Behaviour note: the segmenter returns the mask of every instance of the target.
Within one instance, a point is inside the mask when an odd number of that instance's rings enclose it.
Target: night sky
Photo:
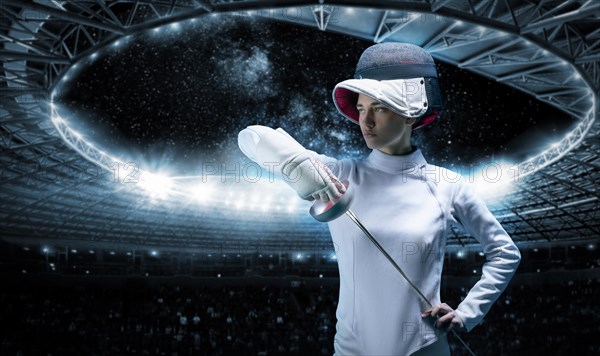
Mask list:
[[[335,84],[353,76],[355,65],[361,53],[371,42],[301,26],[253,18],[210,16],[176,28],[168,26],[158,32],[151,30],[131,38],[117,46],[111,45],[92,62],[80,67],[78,74],[64,85],[57,101],[69,118],[69,123],[91,141],[117,157],[143,162],[139,166],[154,170],[167,166],[175,174],[195,174],[201,162],[227,162],[245,160],[237,146],[237,133],[247,125],[258,124],[283,128],[307,148],[338,158],[365,156],[369,151],[362,139],[359,128],[342,117],[335,109],[330,95]],[[506,156],[521,159],[538,151],[550,140],[557,140],[574,122],[565,114],[518,91],[452,66],[437,61],[440,84],[446,106],[443,119],[413,133],[413,143],[421,148],[429,162],[451,168]]]

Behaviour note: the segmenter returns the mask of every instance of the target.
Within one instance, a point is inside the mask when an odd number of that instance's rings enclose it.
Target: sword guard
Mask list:
[[[328,222],[338,218],[345,213],[349,209],[353,199],[353,191],[350,186],[348,181],[343,181],[342,183],[346,188],[346,192],[340,197],[334,201],[324,202],[320,200],[316,200],[311,207],[309,212],[314,219],[321,222]]]

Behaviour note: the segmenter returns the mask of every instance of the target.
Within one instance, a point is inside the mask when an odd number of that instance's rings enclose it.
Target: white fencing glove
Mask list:
[[[331,170],[318,160],[314,152],[307,150],[281,128],[274,130],[268,127],[257,125],[252,125],[241,131],[238,136],[238,145],[244,154],[257,163],[265,167],[275,167],[275,171],[284,177],[285,182],[295,190],[302,199],[309,200],[319,199],[326,202],[337,200],[347,189],[331,171]]]

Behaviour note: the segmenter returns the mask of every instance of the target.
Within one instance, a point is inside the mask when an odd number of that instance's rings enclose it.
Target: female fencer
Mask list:
[[[469,332],[482,320],[510,281],[520,261],[519,250],[497,220],[460,174],[428,163],[418,147],[411,145],[411,132],[432,122],[443,108],[435,64],[429,53],[418,46],[400,43],[380,43],[367,48],[359,59],[354,78],[337,83],[333,91],[334,103],[340,114],[359,126],[366,144],[373,151],[363,160],[347,159],[339,160],[307,150],[281,129],[275,130],[262,126],[250,126],[239,133],[238,142],[242,152],[254,161],[268,168],[274,168],[302,198],[309,200],[335,201],[347,190],[343,182],[348,182],[354,193],[352,208],[410,279],[429,300],[432,306],[424,302],[347,216],[342,216],[328,223],[339,267],[340,287],[334,348],[337,355],[450,355],[446,333],[450,330]],[[479,241],[486,256],[481,277],[455,309],[440,301],[440,284],[449,224],[458,224]]]

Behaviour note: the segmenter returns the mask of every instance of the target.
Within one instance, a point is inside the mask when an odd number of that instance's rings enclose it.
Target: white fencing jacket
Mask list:
[[[375,149],[365,160],[338,160],[322,155],[317,155],[340,180],[349,182],[354,190],[353,211],[433,305],[440,304],[440,285],[449,223],[459,224],[481,244],[487,257],[482,269],[482,276],[455,310],[468,331],[472,330],[483,318],[508,284],[520,261],[519,250],[485,204],[459,174],[427,163],[420,150],[415,148],[412,153],[404,155],[389,155]],[[349,218],[345,215],[328,223],[339,267],[340,289],[334,345],[336,355],[408,355],[443,338],[433,326],[432,318],[423,319],[420,314],[429,307]],[[239,142],[241,150],[259,164],[264,164],[260,157],[252,156],[261,144],[268,144],[270,156],[279,145],[290,147],[289,142],[273,130],[267,128],[250,133],[246,129],[240,133]]]

